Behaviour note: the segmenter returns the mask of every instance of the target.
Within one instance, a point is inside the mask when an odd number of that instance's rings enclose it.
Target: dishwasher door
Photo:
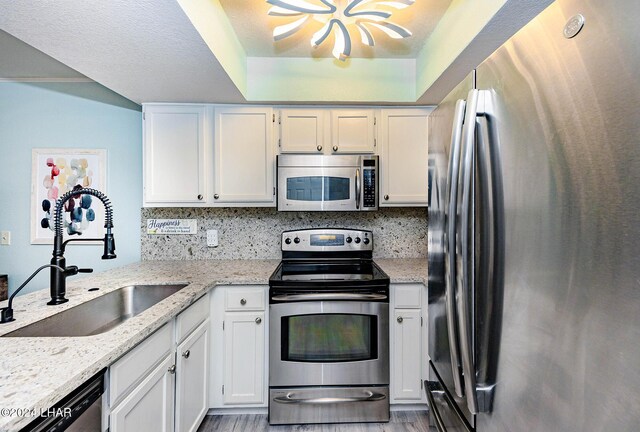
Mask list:
[[[103,369],[47,411],[46,416],[40,416],[21,431],[45,432],[72,431],[102,431],[102,396],[104,392],[105,369]]]

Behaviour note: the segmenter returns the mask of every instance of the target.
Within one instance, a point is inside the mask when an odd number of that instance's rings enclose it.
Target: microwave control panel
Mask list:
[[[363,171],[363,207],[367,207],[371,208],[376,207],[376,173],[375,169],[366,169],[366,167]]]

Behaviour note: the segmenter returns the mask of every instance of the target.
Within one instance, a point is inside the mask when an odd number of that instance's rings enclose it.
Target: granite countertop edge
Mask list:
[[[40,337],[0,338],[0,349],[3,354],[0,358],[0,410],[46,410],[98,372],[112,364],[146,338],[216,286],[267,285],[269,277],[278,265],[279,260],[208,260],[204,261],[143,261],[75,280],[69,279],[67,291],[68,303],[54,307],[45,306],[49,297],[48,288],[17,297],[14,301],[16,321],[0,326],[0,336],[127,285],[189,283],[186,287],[156,304],[112,330],[96,336],[52,338]],[[390,277],[391,283],[427,283],[427,258],[394,258],[374,260]],[[34,417],[2,414],[0,418],[0,431],[18,430],[33,421]],[[52,363],[64,373],[58,378],[47,371],[47,365]],[[86,287],[100,286],[100,291],[89,292]],[[0,306],[6,306],[5,300]]]

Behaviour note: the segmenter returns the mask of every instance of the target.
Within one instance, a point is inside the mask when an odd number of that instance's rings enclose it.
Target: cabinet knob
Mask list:
[[[258,316],[255,320],[256,324],[260,324],[262,321],[263,320],[259,317]]]
[[[397,319],[398,324],[399,323],[402,323],[403,321],[403,317],[399,316]]]
[[[175,365],[171,365],[168,369],[168,372],[172,374],[175,374],[176,370],[176,366]]]
[[[384,200],[389,200],[389,195],[384,195]]]
[[[188,358],[189,358],[190,354],[190,350],[188,350],[184,352],[183,351],[182,355],[185,359]]]
[[[198,200],[202,200],[203,199],[203,195],[199,194],[197,197]]]
[[[338,146],[336,145],[333,146],[333,151],[336,152],[338,151]]]
[[[318,152],[322,151],[323,147],[322,145],[318,145],[317,147],[317,151],[320,151]]]
[[[243,297],[240,301],[240,302],[241,305],[245,305],[247,302],[248,301],[244,298]]]
[[[219,194],[214,194],[214,199],[219,199]]]

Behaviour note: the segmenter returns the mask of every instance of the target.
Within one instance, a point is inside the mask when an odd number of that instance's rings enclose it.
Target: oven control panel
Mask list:
[[[373,251],[373,235],[371,231],[362,230],[344,229],[325,228],[323,229],[311,229],[287,231],[283,232],[282,237],[282,251],[299,251],[310,252],[317,251],[321,252],[326,251]]]

